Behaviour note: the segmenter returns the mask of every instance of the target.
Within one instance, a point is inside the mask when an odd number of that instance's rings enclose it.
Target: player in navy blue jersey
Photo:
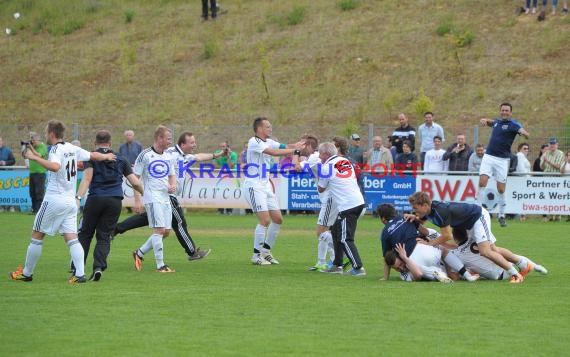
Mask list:
[[[495,245],[496,239],[492,233],[490,228],[491,224],[488,211],[475,203],[451,202],[432,201],[427,193],[423,192],[417,192],[409,197],[409,201],[416,215],[407,215],[406,219],[413,221],[420,219],[427,219],[437,226],[441,229],[441,236],[427,243],[431,245],[437,245],[453,239],[452,228],[464,228],[477,244],[481,255],[489,259],[502,268],[509,274],[511,283],[520,283],[524,281],[524,276],[519,273],[515,268],[512,263],[516,263],[523,273],[529,266],[528,261],[513,254],[507,255],[506,259],[501,253],[500,248]]]
[[[528,139],[529,134],[518,121],[512,118],[512,104],[504,102],[500,106],[500,118],[492,119],[482,118],[480,121],[481,125],[493,127],[487,148],[482,160],[479,172],[479,184],[478,199],[482,204],[484,201],[485,190],[489,177],[493,177],[497,183],[499,214],[498,216],[501,227],[506,227],[505,214],[505,207],[506,205],[504,195],[511,154],[511,147],[516,136],[521,135]]]

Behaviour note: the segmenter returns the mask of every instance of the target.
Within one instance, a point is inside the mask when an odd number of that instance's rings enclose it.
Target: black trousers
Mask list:
[[[103,271],[107,268],[107,258],[110,252],[110,247],[111,235],[115,228],[122,209],[122,197],[101,197],[89,195],[84,206],[82,223],[78,233],[79,240],[84,250],[84,258],[86,263],[94,233],[97,241],[93,253],[93,270],[99,269]]]
[[[363,265],[356,246],[354,242],[354,238],[358,220],[362,212],[365,208],[365,205],[360,205],[353,208],[340,212],[336,220],[331,228],[331,232],[333,240],[333,244],[335,255],[334,266],[342,266],[343,253],[348,257],[354,269],[360,269]]]
[[[217,15],[217,9],[216,0],[210,0],[210,5],[211,17],[216,19]],[[202,0],[202,17],[205,19],[209,18],[208,17],[208,0]]]
[[[170,196],[172,211],[172,227],[180,244],[189,256],[194,254],[196,250],[196,246],[187,229],[187,223],[182,209],[180,206],[176,197]],[[148,226],[148,217],[146,212],[140,214],[134,215],[117,224],[116,231],[121,234],[129,230],[141,227]]]
[[[38,212],[44,197],[45,193],[45,185],[46,177],[45,173],[30,173],[29,178],[29,194],[31,198],[32,208],[33,212],[36,213]]]

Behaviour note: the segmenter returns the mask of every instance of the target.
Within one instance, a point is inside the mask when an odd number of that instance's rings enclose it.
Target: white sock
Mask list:
[[[33,275],[34,270],[37,263],[42,253],[43,241],[32,238],[28,247],[27,251],[25,264],[23,270],[23,274],[27,276]]]
[[[481,206],[485,199],[484,195],[485,187],[479,187],[479,189],[477,193],[477,199],[479,206],[480,204]]]
[[[326,258],[329,245],[328,238],[327,236],[330,236],[330,231],[325,231],[319,235],[318,242],[318,264],[322,264],[326,263]]]
[[[531,263],[536,266],[536,264],[534,263],[529,259],[523,256],[518,256],[519,258],[518,262],[516,264],[519,269],[522,270],[526,269],[529,263]]]
[[[504,217],[505,213],[506,204],[505,200],[504,193],[498,193],[498,199],[499,215],[500,217]]]
[[[152,234],[143,245],[139,248],[138,252],[140,257],[142,257],[147,253],[153,248],[152,241]]]
[[[84,267],[84,251],[82,246],[77,238],[76,238],[67,242],[69,249],[72,261],[75,268],[75,276],[80,277],[85,276]]]
[[[463,270],[462,276],[465,278],[470,277],[471,275],[465,268],[463,263],[458,257],[451,253],[448,253],[444,259],[444,262],[453,270],[459,273]]]
[[[278,234],[280,230],[280,224],[272,223],[271,223],[268,228],[267,233],[267,237],[265,241],[265,243],[271,247],[273,247],[275,243]]]
[[[157,268],[161,268],[164,264],[163,255],[163,236],[159,234],[152,234],[150,238],[152,242],[152,245],[155,259]]]
[[[333,241],[332,236],[332,232],[329,236],[328,241],[328,252],[330,261],[334,261],[335,257],[335,253]],[[330,231],[329,232],[330,234]]]
[[[258,224],[255,229],[254,236],[254,250],[261,251],[261,249],[267,233],[267,227]]]
[[[514,266],[512,264],[511,266],[507,271],[507,273],[510,275],[508,276],[513,276],[518,274],[518,272]]]

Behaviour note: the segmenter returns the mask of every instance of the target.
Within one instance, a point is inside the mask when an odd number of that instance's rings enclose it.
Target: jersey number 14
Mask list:
[[[65,165],[67,176],[67,181],[71,181],[72,177],[74,179],[77,173],[76,168],[75,160],[74,159],[72,160],[67,162],[66,167]]]

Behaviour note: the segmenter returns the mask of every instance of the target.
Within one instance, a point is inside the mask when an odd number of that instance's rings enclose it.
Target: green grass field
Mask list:
[[[541,223],[537,220],[522,223],[510,221],[507,229],[495,228],[499,244],[532,258],[549,268],[549,276],[530,275],[522,285],[484,281],[471,284],[460,282],[450,285],[435,283],[403,283],[393,275],[389,282],[379,281],[382,269],[378,236],[382,224],[368,215],[360,221],[356,239],[368,273],[365,279],[308,272],[316,257],[315,216],[287,216],[273,254],[282,262],[279,266],[252,266],[249,262],[255,217],[219,216],[212,213],[192,213],[188,216],[193,237],[199,246],[212,248],[212,254],[206,260],[189,263],[174,236],[165,241],[165,261],[178,271],[172,275],[155,273],[152,254],[148,255],[141,272],[134,271],[130,253],[148,237],[149,229],[142,228],[118,237],[113,244],[108,268],[100,282],[72,286],[67,283],[68,250],[61,237],[45,240],[43,254],[31,283],[9,281],[7,273],[23,262],[29,239],[33,215],[0,213],[1,239],[0,266],[6,277],[0,280],[0,352],[2,356],[180,355],[199,356],[304,355],[308,356],[331,355],[369,356],[388,355],[427,355],[558,356],[567,355],[570,345],[567,337],[569,321],[568,222]],[[86,272],[91,273],[91,259]]]

